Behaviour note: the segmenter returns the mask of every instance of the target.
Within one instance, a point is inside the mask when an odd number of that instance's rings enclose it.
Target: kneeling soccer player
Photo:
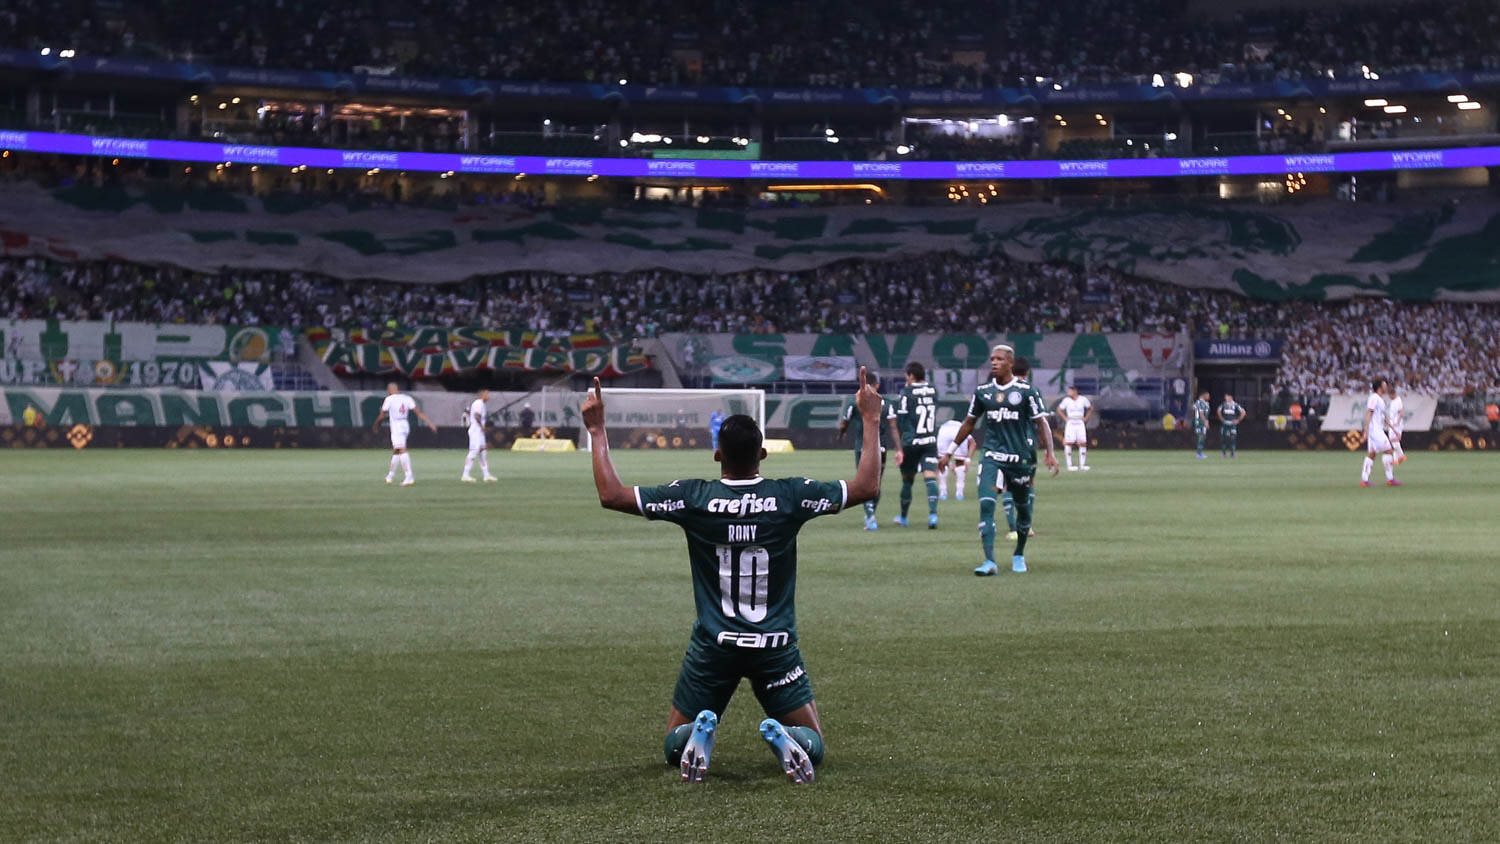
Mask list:
[[[862,366],[856,403],[861,416],[864,444],[853,481],[818,482],[808,478],[764,479],[758,470],[763,459],[762,433],[752,418],[735,414],[724,421],[714,456],[722,471],[719,480],[681,480],[657,487],[627,487],[619,481],[609,453],[602,392],[598,379],[582,408],[583,421],[591,436],[593,474],[602,507],[680,525],[686,533],[697,616],[672,699],[664,748],[667,764],[679,766],[684,782],[701,782],[708,768],[720,718],[741,678],[748,678],[767,717],[758,729],[785,772],[796,783],[810,783],[823,755],[822,731],[810,681],[799,650],[795,619],[796,537],[805,522],[872,499],[878,493],[881,397],[868,383]]]
[[[1032,519],[1030,490],[1036,467],[1036,438],[1043,441],[1045,466],[1054,476],[1058,472],[1050,426],[1046,420],[1047,410],[1040,394],[1034,387],[1013,377],[1014,349],[1007,345],[994,346],[990,357],[992,381],[976,388],[964,422],[955,438],[958,442],[971,433],[979,420],[984,419],[985,427],[981,446],[980,491],[980,533],[985,559],[973,572],[980,576],[992,576],[998,573],[994,552],[996,489],[1013,492],[1016,515],[1016,537],[1011,570],[1020,574],[1028,571],[1024,554]],[[940,466],[946,465],[952,454],[940,457]]]

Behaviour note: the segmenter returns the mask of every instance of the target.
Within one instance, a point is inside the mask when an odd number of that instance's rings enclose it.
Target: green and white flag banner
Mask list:
[[[672,209],[646,211],[564,208],[541,213],[505,206],[451,210],[357,210],[305,200],[190,194],[175,203],[113,189],[75,187],[52,192],[27,183],[0,189],[0,253],[84,261],[115,258],[214,273],[223,267],[311,272],[342,278],[419,282],[456,281],[502,269],[577,274],[664,269],[689,273],[808,269],[850,258],[880,259],[952,251],[970,255],[997,251],[1028,261],[1062,261],[1104,266],[1189,287],[1231,290],[1263,298],[1341,298],[1378,293],[1413,300],[1500,301],[1500,205],[1492,198],[1373,205],[1321,200],[1275,207],[1223,202],[1132,204],[1129,208],[1065,207],[1039,203],[995,204],[989,207],[910,208],[885,206],[753,211]]]

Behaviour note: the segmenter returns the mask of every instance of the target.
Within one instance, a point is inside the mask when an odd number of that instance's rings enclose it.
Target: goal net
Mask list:
[[[758,389],[673,389],[625,388],[611,389],[605,386],[604,395],[607,427],[611,435],[611,443],[616,446],[666,448],[712,448],[711,420],[716,411],[726,417],[737,414],[751,415],[764,432],[765,420],[765,392]],[[586,393],[547,390],[546,402],[566,402],[576,409],[585,399]],[[580,421],[578,447],[588,451],[591,445],[589,434]]]

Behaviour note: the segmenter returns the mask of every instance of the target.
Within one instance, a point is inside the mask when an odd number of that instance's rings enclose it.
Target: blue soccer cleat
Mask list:
[[[759,729],[762,736],[780,762],[783,771],[797,784],[811,783],[815,777],[812,763],[806,751],[796,742],[779,722],[770,717],[761,722]]]
[[[1012,559],[1012,571],[1015,573],[1024,573],[1028,571],[1024,556],[1022,555],[1014,555]]]
[[[878,531],[878,520],[872,515],[865,517],[864,526],[864,530],[869,531]]]
[[[897,516],[892,519],[894,525],[905,527],[909,524],[907,517],[901,516]]]
[[[986,560],[982,565],[974,569],[975,576],[994,576],[998,574],[998,566],[992,561]]]
[[[715,740],[718,717],[711,710],[701,710],[693,721],[693,729],[682,755],[680,765],[683,782],[701,783],[708,769],[710,758]]]
[[[929,514],[928,524],[928,528],[934,530],[938,528],[938,516],[935,514]]]

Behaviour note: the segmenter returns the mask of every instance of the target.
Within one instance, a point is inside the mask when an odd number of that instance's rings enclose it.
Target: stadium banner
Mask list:
[[[1196,339],[1194,343],[1194,358],[1200,361],[1275,361],[1281,358],[1282,339]]]
[[[201,386],[200,363],[189,360],[122,360],[62,359],[48,360],[33,358],[20,359],[0,357],[0,385],[74,386],[96,386],[175,387],[185,389],[195,389]]]
[[[283,391],[233,391],[107,388],[0,387],[0,425],[22,424],[29,408],[41,425],[54,427],[75,425],[157,427],[202,426],[329,428],[369,427],[373,424],[387,395],[383,392]],[[618,393],[608,396],[605,423],[620,430],[649,429],[707,439],[710,416],[716,411],[729,415],[755,412],[743,395],[672,395],[669,400],[642,393]],[[532,393],[492,391],[487,422],[498,427],[576,429],[581,425],[580,408],[586,393],[548,390]],[[465,427],[465,415],[474,396],[468,393],[418,390],[409,393],[429,419],[441,427]],[[413,430],[424,427],[413,419]]]
[[[762,359],[741,355],[720,355],[708,359],[704,365],[711,377],[712,383],[717,385],[730,384],[753,384],[774,381],[779,370],[777,365]]]
[[[576,373],[612,377],[649,369],[653,366],[638,345],[600,334],[550,334],[522,328],[488,329],[469,326],[417,326],[392,328],[376,327],[345,329],[312,328],[306,334],[319,358],[337,374],[397,374],[416,379],[489,371]]]
[[[975,106],[1060,105],[1235,100],[1280,100],[1336,96],[1373,96],[1399,93],[1444,92],[1490,87],[1500,82],[1500,72],[1488,70],[1443,72],[1409,71],[1382,74],[1378,79],[1329,79],[1320,77],[1262,82],[1240,82],[1211,69],[1197,74],[1191,85],[1154,85],[1144,81],[1078,85],[1044,84],[1024,88],[1004,87],[957,90],[950,88],[851,88],[685,87],[648,84],[551,83],[401,76],[364,72],[307,71],[230,67],[134,58],[44,55],[33,49],[0,49],[0,66],[57,75],[123,77],[174,81],[210,88],[214,86],[254,86],[349,94],[396,94],[463,98],[471,100],[573,101],[633,103],[777,105],[804,106],[865,106],[895,104],[910,106]]]
[[[1369,393],[1357,394],[1331,394],[1328,409],[1322,420],[1321,430],[1333,432],[1349,431],[1358,433],[1363,430],[1368,397]],[[1431,429],[1437,408],[1437,396],[1402,393],[1404,431],[1427,431]]]
[[[880,261],[949,251],[971,256],[1001,253],[1027,262],[1062,261],[1104,267],[1187,287],[1227,290],[1261,299],[1341,299],[1363,294],[1413,300],[1500,301],[1500,275],[1493,271],[1494,230],[1500,230],[1500,202],[1478,200],[1455,204],[1431,201],[1356,206],[1330,199],[1274,207],[1227,204],[1135,203],[1129,209],[1020,203],[982,209],[851,206],[789,210],[555,208],[539,213],[509,205],[466,208],[461,215],[438,209],[406,208],[399,214],[307,200],[284,208],[285,199],[192,194],[171,197],[81,186],[49,191],[32,183],[0,189],[0,255],[47,257],[63,261],[126,260],[216,274],[224,269],[318,272],[339,278],[410,282],[451,282],[504,271],[540,271],[571,275],[662,270],[707,274],[757,270],[798,272],[854,257]],[[584,302],[595,296],[581,285],[569,294]]]
[[[205,361],[199,364],[202,380],[202,389],[227,392],[269,392],[275,390],[274,378],[269,364],[252,362]]]
[[[853,356],[819,355],[793,355],[783,355],[782,362],[784,376],[787,380],[802,381],[837,381],[854,382],[858,376],[858,367]]]
[[[1123,383],[1180,370],[1186,366],[1187,336],[1179,334],[1094,333],[920,334],[844,334],[840,333],[736,334],[701,334],[667,333],[662,338],[680,372],[691,373],[713,372],[716,380],[736,383],[720,376],[725,358],[744,359],[747,372],[757,362],[776,371],[789,359],[840,357],[854,361],[845,378],[852,386],[859,365],[865,365],[887,380],[900,378],[908,361],[920,361],[929,369],[973,372],[976,382],[988,379],[988,357],[994,344],[1010,344],[1018,357],[1026,357],[1034,368],[1052,371],[1081,370]],[[968,378],[958,378],[959,385],[968,384]]]
[[[268,361],[276,354],[295,355],[295,336],[290,330],[279,326],[243,326],[163,324],[93,321],[25,320],[0,320],[0,359],[142,361],[187,360]]]

